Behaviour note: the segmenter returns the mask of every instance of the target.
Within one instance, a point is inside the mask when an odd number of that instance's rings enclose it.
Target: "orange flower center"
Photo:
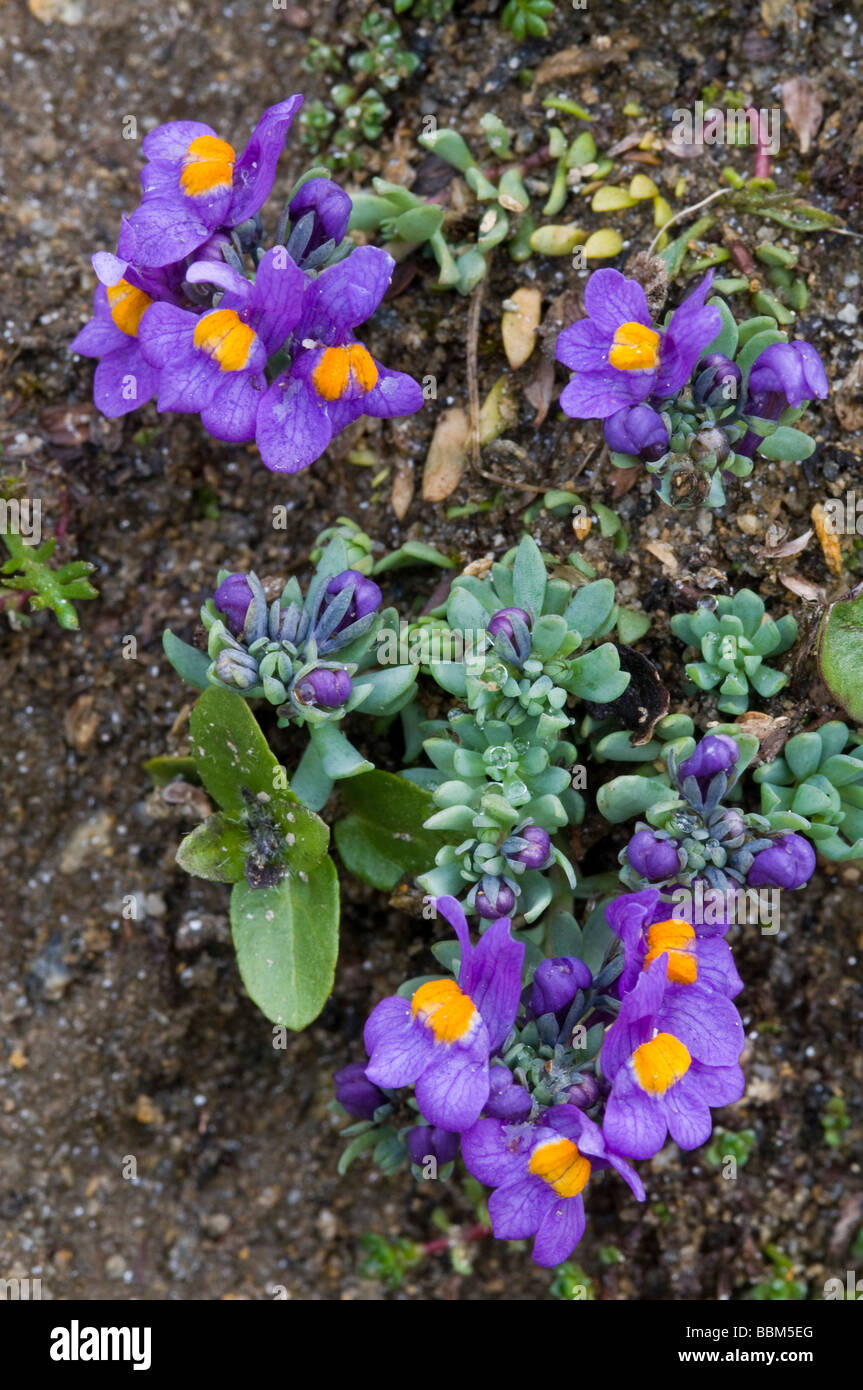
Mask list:
[[[115,285],[107,287],[106,292],[112,320],[121,331],[132,337],[137,337],[141,320],[144,314],[153,302],[152,298],[140,289],[122,279]]]
[[[610,364],[615,368],[626,371],[652,370],[657,367],[659,359],[659,335],[655,330],[635,321],[622,324],[616,331],[609,357]]]
[[[533,1151],[529,1164],[530,1172],[540,1177],[561,1197],[569,1198],[578,1195],[587,1184],[591,1171],[591,1164],[580,1152],[576,1144],[565,1138],[541,1144]]]
[[[651,1040],[636,1048],[632,1059],[637,1079],[643,1090],[653,1095],[662,1095],[685,1075],[691,1064],[691,1056],[685,1046],[671,1034],[660,1032]]]
[[[251,348],[256,336],[253,330],[240,319],[236,311],[228,309],[217,309],[203,316],[196,325],[194,332],[194,345],[215,360],[222,371],[237,371],[243,369],[247,364]]]
[[[434,980],[421,985],[414,994],[412,1001],[412,1014],[425,1026],[431,1028],[437,1042],[451,1044],[461,1039],[469,1032],[477,1015],[477,1011],[471,999],[461,991],[454,980]]]
[[[183,192],[189,196],[196,197],[232,186],[235,151],[230,144],[214,136],[201,136],[192,141],[184,158],[180,182]]]
[[[697,981],[698,965],[695,950],[695,932],[690,924],[680,919],[670,919],[650,926],[647,933],[648,949],[644,962],[645,969],[664,952],[668,954],[667,977],[670,982],[680,984],[693,984]]]
[[[314,369],[312,379],[316,391],[325,401],[334,401],[343,397],[352,385],[359,394],[366,394],[377,384],[378,371],[373,359],[365,347],[360,344],[352,344],[347,346],[326,348]]]

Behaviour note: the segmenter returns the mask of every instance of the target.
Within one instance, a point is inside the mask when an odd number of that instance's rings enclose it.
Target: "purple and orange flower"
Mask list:
[[[532,1255],[536,1264],[553,1267],[569,1257],[585,1230],[584,1191],[593,1171],[612,1167],[624,1178],[638,1200],[644,1200],[643,1184],[628,1163],[610,1148],[600,1128],[575,1106],[564,1104],[545,1111],[539,1124],[508,1125],[494,1118],[481,1119],[462,1136],[462,1154],[469,1172],[478,1180],[495,1188],[487,1203],[496,1238],[517,1240],[535,1236]]]
[[[262,258],[253,284],[227,263],[205,261],[192,264],[186,273],[189,284],[206,283],[224,291],[217,307],[198,314],[167,303],[155,304],[141,323],[141,345],[145,358],[159,374],[157,409],[200,413],[203,424],[215,438],[235,443],[254,440],[259,407],[267,388],[265,372],[268,357],[282,346],[299,320],[309,281],[282,247],[274,247]]]
[[[712,270],[673,313],[665,329],[654,327],[643,287],[610,267],[595,271],[586,284],[584,298],[587,317],[563,330],[557,338],[556,357],[575,374],[560,396],[561,409],[574,418],[606,420],[620,411],[652,399],[658,401],[673,396],[688,380],[700,355],[721,329],[720,310],[704,303],[712,282]],[[653,410],[639,421],[639,431],[657,441],[665,427]]]
[[[722,997],[708,992],[672,995],[668,973],[670,951],[666,949],[642,972],[634,988],[624,996],[618,1018],[606,1033],[601,1054],[602,1072],[612,1084],[603,1122],[604,1137],[614,1151],[636,1159],[652,1157],[664,1145],[667,1134],[683,1149],[694,1149],[707,1141],[712,1130],[711,1108],[738,1101],[744,1090],[743,1072],[737,1063],[743,1040],[739,1016],[733,1029],[716,1017],[715,1004]]]
[[[295,473],[311,465],[326,448],[333,436],[362,415],[385,417],[413,414],[423,406],[423,390],[411,376],[383,367],[353,335],[353,330],[368,319],[384,297],[395,263],[385,251],[371,247],[360,247],[346,259],[325,269],[309,286],[303,302],[302,316],[296,325],[291,365],[273,381],[261,402],[258,415],[256,439],[264,464],[273,471]]]
[[[366,1024],[364,1038],[370,1059],[365,1075],[373,1084],[391,1089],[414,1084],[421,1113],[430,1124],[451,1131],[465,1130],[477,1120],[490,1095],[489,1057],[504,1044],[515,1020],[519,1004],[524,946],[512,939],[509,920],[503,917],[492,924],[473,947],[462,907],[453,897],[439,897],[436,908],[454,928],[462,950],[458,981],[449,978],[429,981],[419,986],[410,1000],[393,995],[377,1004]]]
[[[177,121],[160,126],[146,136],[141,147],[148,161],[141,173],[142,199],[138,208],[123,222],[118,255],[138,266],[161,267],[189,256],[205,243],[217,229],[237,227],[258,213],[273,185],[276,165],[292,121],[304,98],[296,94],[264,112],[241,156],[207,124],[195,121]]]

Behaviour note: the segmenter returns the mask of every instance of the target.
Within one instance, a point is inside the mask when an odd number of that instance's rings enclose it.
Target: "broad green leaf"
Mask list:
[[[714,297],[707,301],[707,305],[719,310],[721,321],[721,327],[715,338],[701,352],[701,358],[714,353],[721,353],[733,360],[738,344],[738,330],[736,321],[726,302],[722,298]]]
[[[414,783],[388,772],[372,771],[345,783],[340,790],[351,813],[336,824],[334,832],[339,853],[348,868],[365,882],[384,891],[391,891],[402,878],[412,878],[433,868],[437,852],[451,836],[424,828],[424,822],[434,814],[436,807],[430,794]]]
[[[804,432],[788,426],[780,426],[758,446],[758,453],[767,459],[786,461],[803,461],[813,453],[816,441]]]
[[[210,685],[206,675],[211,661],[209,656],[179,639],[168,629],[163,634],[162,643],[166,656],[179,675],[188,683],[203,691],[207,690]]]
[[[231,923],[240,974],[251,998],[271,1021],[298,1030],[307,1026],[321,1011],[332,989],[338,950],[339,890],[335,864],[327,855],[308,874],[287,876],[274,888],[251,889],[244,881],[236,883],[231,894]]]
[[[162,788],[177,778],[193,783],[198,781],[197,768],[193,758],[186,756],[164,755],[157,755],[144,763],[143,768],[151,778],[155,787]]]
[[[278,857],[292,871],[306,870],[318,862],[325,853],[330,831],[321,819],[301,803],[285,783],[285,774],[271,751],[261,730],[244,699],[236,693],[212,686],[202,693],[190,716],[190,745],[198,773],[206,790],[228,816],[243,823],[271,821],[281,834],[285,845]]]
[[[234,883],[243,877],[245,860],[251,846],[248,830],[238,822],[230,820],[222,813],[215,813],[182,840],[176,855],[177,863],[190,875],[217,882]]]
[[[628,672],[621,670],[618,652],[610,643],[605,644],[575,659],[571,664],[571,673],[566,683],[567,689],[580,698],[598,703],[610,703],[619,697],[628,686],[630,678]]]
[[[569,627],[576,629],[584,640],[592,637],[604,627],[611,615],[615,600],[614,582],[609,579],[601,579],[583,586],[579,589],[566,610],[564,616]]]
[[[863,585],[858,585],[848,596],[833,603],[822,620],[818,641],[818,660],[822,677],[835,700],[857,724],[863,722],[863,681],[860,676],[863,669]]]
[[[601,786],[597,793],[597,806],[603,816],[612,824],[617,824],[642,814],[650,807],[661,805],[672,805],[678,800],[677,793],[665,783],[656,778],[633,775],[623,775]]]

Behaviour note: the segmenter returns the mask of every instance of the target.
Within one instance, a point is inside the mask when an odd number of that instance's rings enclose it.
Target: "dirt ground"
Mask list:
[[[335,41],[361,6],[192,3],[119,5],[91,0],[4,0],[0,44],[4,250],[0,270],[3,473],[23,474],[63,557],[93,561],[99,601],[80,605],[81,631],[65,633],[46,615],[0,636],[5,806],[0,851],[0,1276],[42,1278],[44,1298],[265,1299],[281,1286],[292,1299],[549,1299],[550,1278],[521,1249],[486,1240],[475,1247],[473,1275],[456,1274],[441,1254],[424,1260],[395,1293],[357,1273],[364,1232],[429,1241],[437,1204],[457,1221],[474,1219],[455,1185],[429,1195],[409,1178],[370,1176],[363,1157],[340,1179],[338,1123],[328,1109],[332,1071],[361,1054],[361,1026],[370,1005],[426,960],[427,927],[343,875],[342,951],[334,996],[316,1024],[276,1052],[269,1024],[244,995],[231,950],[225,889],[185,877],[172,858],[184,823],[153,795],[141,763],[158,752],[182,750],[189,696],[160,652],[166,624],[191,641],[200,607],[221,565],[275,575],[302,569],[315,534],[344,513],[387,546],[416,536],[469,561],[517,540],[532,485],[577,487],[611,505],[612,480],[586,463],[600,434],[551,414],[540,432],[524,399],[512,438],[524,456],[488,452],[445,505],[414,503],[399,524],[379,469],[420,470],[440,406],[465,401],[467,299],[433,292],[427,264],[382,309],[365,336],[384,362],[439,380],[439,402],[408,424],[360,426],[309,471],[289,479],[268,475],[251,449],[215,444],[192,419],[142,413],[106,423],[91,408],[92,365],[66,350],[89,310],[92,251],[113,248],[120,215],[137,193],[139,142],[123,139],[124,117],[135,116],[140,134],[165,119],[200,118],[241,142],[260,110],[297,90],[324,96],[326,80],[300,70],[310,35]],[[785,898],[778,937],[743,928],[732,938],[745,990],[747,1096],[720,1116],[725,1128],[755,1130],[754,1152],[736,1182],[726,1182],[702,1155],[669,1148],[641,1168],[649,1199],[641,1209],[621,1184],[597,1183],[577,1257],[602,1299],[739,1299],[771,1273],[765,1247],[777,1246],[814,1299],[828,1276],[845,1274],[862,1221],[859,874],[824,865],[806,892]],[[748,5],[613,3],[574,13],[562,1],[549,37],[515,47],[484,3],[460,4],[441,25],[404,17],[403,30],[422,60],[364,170],[396,177],[422,158],[413,141],[424,113],[473,137],[489,108],[517,129],[543,126],[542,105],[517,74],[561,48],[625,29],[640,41],[626,60],[567,82],[567,93],[593,111],[600,150],[634,127],[621,108],[637,97],[647,123],[667,130],[673,108],[692,104],[708,81],[751,90],[757,105],[774,105],[780,82],[800,72],[823,80],[824,126],[805,160],[789,131],[775,176],[859,227],[863,158],[860,23],[845,4]],[[661,668],[676,708],[690,708],[703,728],[713,709],[683,697],[681,651],[666,622],[692,589],[750,584],[775,608],[795,612],[805,640],[815,608],[781,585],[780,571],[834,591],[817,544],[783,566],[758,554],[769,519],[804,532],[812,503],[863,484],[861,434],[843,431],[830,402],[808,423],[819,447],[807,465],[759,464],[755,482],[736,485],[723,512],[670,513],[643,480],[616,503],[631,536],[625,556],[592,536],[584,553],[630,606],[646,606],[655,621],[641,648]],[[823,233],[803,240],[811,299],[795,330],[816,344],[835,386],[859,356],[859,241]],[[517,283],[537,283],[547,303],[571,282],[567,263],[537,257],[517,268],[498,252],[483,299],[477,364],[481,397],[505,367],[498,330],[502,301]],[[772,710],[802,724],[823,713],[811,665],[800,664]],[[710,150],[688,163],[690,202],[712,190],[728,152]],[[841,1150],[827,1147],[821,1120],[831,1095],[843,1096],[852,1124]],[[550,550],[571,550],[565,524],[547,517],[531,529]],[[435,580],[415,569],[391,587],[396,601],[413,599]],[[285,193],[307,160],[290,138],[277,185]],[[650,223],[631,214],[627,253],[650,243]],[[453,520],[446,506],[497,498],[491,509]],[[345,454],[361,441],[376,466],[353,466]],[[288,535],[271,527],[274,505],[291,509]],[[644,545],[657,540],[673,551],[676,573]],[[586,846],[604,832],[595,815],[582,830]],[[610,864],[621,837],[601,846]],[[668,155],[667,184],[681,172]]]

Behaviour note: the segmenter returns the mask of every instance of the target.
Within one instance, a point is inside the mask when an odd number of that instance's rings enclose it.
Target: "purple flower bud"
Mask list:
[[[242,632],[249,606],[253,596],[247,577],[239,572],[230,575],[219,585],[214,594],[214,604],[218,611],[223,614],[228,628],[234,637],[239,637]]]
[[[557,1014],[568,1008],[578,991],[588,989],[593,979],[590,969],[576,957],[559,957],[544,960],[537,968],[534,975],[530,1003],[533,1014],[538,1017],[547,1013]]]
[[[490,1068],[489,1077],[490,1088],[488,1100],[484,1109],[484,1114],[503,1121],[518,1122],[526,1119],[532,1109],[532,1101],[529,1092],[514,1080],[512,1072],[505,1065],[495,1065]]]
[[[602,1090],[595,1075],[585,1072],[577,1075],[575,1083],[568,1093],[568,1102],[583,1110],[587,1110],[601,1098]]]
[[[422,1125],[411,1128],[405,1136],[406,1146],[412,1162],[422,1169],[429,1159],[434,1159],[439,1168],[455,1161],[459,1146],[458,1134],[447,1131],[436,1126]]]
[[[630,840],[626,850],[626,855],[630,865],[635,871],[651,883],[670,878],[678,872],[680,866],[676,841],[660,839],[649,829],[643,829],[636,832]]]
[[[376,612],[382,600],[382,591],[376,583],[356,570],[348,569],[335,576],[326,587],[323,603],[324,610],[328,607],[332,600],[346,588],[353,585],[353,596],[347,611],[336,627],[335,632],[341,632],[358,620]]]
[[[818,352],[807,342],[798,340],[788,343],[776,343],[764,349],[756,359],[751,369],[748,384],[746,413],[764,418],[777,418],[787,404],[795,408],[814,398],[825,398],[828,393],[828,384],[824,367]]]
[[[334,709],[340,707],[349,699],[353,688],[351,679],[346,670],[340,669],[336,670],[321,667],[311,670],[295,687],[295,695],[301,704],[316,705],[324,709]]]
[[[682,762],[678,769],[678,779],[680,786],[687,777],[695,777],[703,796],[706,791],[712,778],[717,774],[723,772],[728,773],[735,765],[740,755],[738,746],[732,737],[725,735],[707,735],[699,743],[690,757]]]
[[[327,241],[341,242],[346,232],[352,206],[349,196],[330,179],[322,177],[307,180],[301,187],[289,205],[289,220],[293,226],[306,214],[310,212],[314,214],[314,226],[308,241],[300,254],[304,257]]]
[[[387,1102],[387,1096],[365,1076],[366,1063],[358,1061],[349,1064],[334,1074],[336,1090],[336,1098],[348,1113],[358,1119],[372,1119],[376,1110]]]
[[[774,844],[755,855],[747,877],[748,885],[754,887],[775,887],[793,890],[802,887],[812,875],[816,864],[815,850],[804,837],[792,832],[779,837]]]
[[[495,888],[487,894],[482,887],[478,889],[474,901],[474,905],[478,913],[483,917],[489,920],[496,920],[502,917],[509,917],[515,905],[516,897],[511,887],[501,880],[497,880]]]
[[[510,619],[514,616],[518,618],[529,628],[531,620],[529,614],[524,610],[518,607],[512,607],[500,610],[493,614],[488,623],[487,630],[492,637],[503,636],[512,643],[516,643],[515,633]]]
[[[540,869],[547,864],[551,851],[551,844],[549,835],[545,830],[538,826],[531,824],[516,832],[517,837],[528,842],[526,847],[508,855],[508,859],[516,861],[524,865],[529,869]]]
[[[696,369],[696,378],[693,390],[694,399],[699,404],[720,408],[737,400],[742,379],[742,373],[739,367],[722,353],[712,353],[703,358]]]
[[[610,448],[614,451],[639,456],[644,460],[650,462],[660,459],[669,451],[669,432],[661,416],[648,405],[638,404],[624,407],[610,415],[604,422],[604,436]]]

